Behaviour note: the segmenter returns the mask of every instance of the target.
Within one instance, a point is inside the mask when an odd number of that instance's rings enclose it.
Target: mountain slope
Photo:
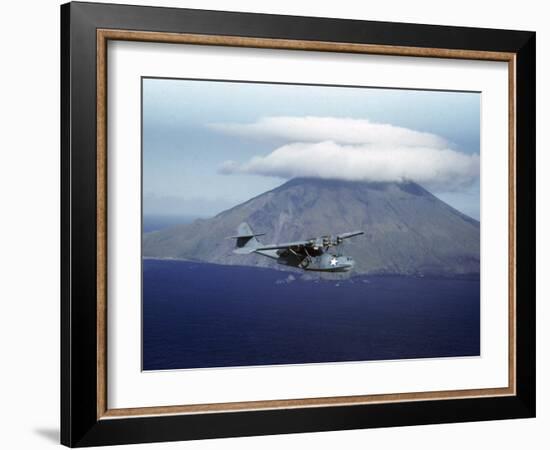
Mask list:
[[[276,262],[258,255],[236,255],[232,253],[234,241],[225,238],[234,234],[237,226],[246,220],[256,233],[267,233],[260,238],[264,243],[286,242],[329,234],[335,234],[359,229],[364,231],[366,235],[353,238],[342,246],[340,250],[356,259],[355,273],[436,274],[452,274],[479,273],[480,226],[478,222],[462,214],[434,196],[416,183],[370,183],[300,178],[291,180],[273,190],[260,195],[208,219],[199,219],[192,223],[145,234],[143,240],[143,257],[171,257],[217,263],[277,267]]]

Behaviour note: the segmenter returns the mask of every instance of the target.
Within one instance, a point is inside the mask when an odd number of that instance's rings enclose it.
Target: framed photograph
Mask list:
[[[62,360],[61,441],[69,447],[535,417],[535,32],[531,32],[71,2],[61,7],[62,241],[61,352]]]

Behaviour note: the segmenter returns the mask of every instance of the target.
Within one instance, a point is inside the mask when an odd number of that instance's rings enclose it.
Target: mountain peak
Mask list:
[[[409,180],[390,182],[368,181],[360,181],[337,179],[311,178],[300,177],[290,179],[273,190],[282,190],[298,186],[308,186],[316,188],[329,188],[368,189],[381,191],[391,189],[398,189],[412,195],[433,196],[430,192],[417,183]]]
[[[260,256],[234,255],[231,241],[224,238],[234,235],[239,223],[248,222],[255,232],[264,233],[262,243],[279,243],[362,229],[365,234],[344,245],[342,251],[356,260],[355,273],[429,274],[448,274],[479,273],[479,223],[457,211],[412,181],[394,182],[369,182],[311,178],[295,178],[270,191],[264,193],[206,220],[146,234],[143,240],[143,255],[151,257],[171,257],[224,264],[248,265],[281,268],[273,261]]]

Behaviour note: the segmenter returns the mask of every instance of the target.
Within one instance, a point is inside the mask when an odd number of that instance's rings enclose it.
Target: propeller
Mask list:
[[[322,248],[327,249],[334,246],[338,246],[344,242],[344,240],[358,235],[364,234],[364,231],[355,231],[334,235],[327,235],[316,238],[309,241],[315,248]]]
[[[361,231],[360,230],[356,231],[348,232],[337,235],[337,239],[341,239],[342,240],[356,236],[364,234],[364,231]]]
[[[355,231],[351,232],[348,232],[337,235],[333,238],[332,236],[331,239],[331,245],[333,246],[337,246],[343,243],[345,239],[364,234],[364,232],[362,231]]]

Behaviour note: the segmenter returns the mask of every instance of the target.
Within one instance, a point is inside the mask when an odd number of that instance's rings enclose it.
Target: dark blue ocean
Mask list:
[[[296,279],[288,279],[289,273],[267,269],[206,264],[180,261],[145,259],[143,265],[143,369],[148,370],[308,363],[464,356],[480,355],[480,328],[479,279],[463,279],[393,276],[359,276],[343,281],[301,281],[299,272],[293,274]]]

